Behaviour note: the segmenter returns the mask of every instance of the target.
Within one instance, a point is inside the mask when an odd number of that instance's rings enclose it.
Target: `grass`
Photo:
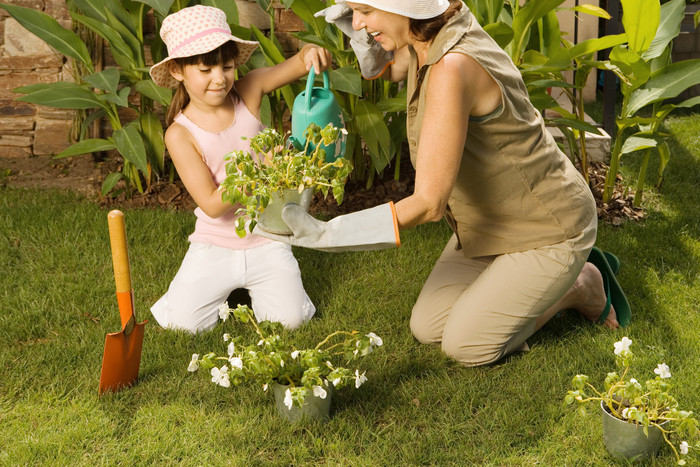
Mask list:
[[[324,425],[289,425],[276,415],[271,395],[250,387],[226,389],[213,385],[205,374],[185,371],[191,354],[223,349],[222,333],[237,331],[232,322],[220,323],[212,332],[195,336],[159,329],[147,310],[169,286],[187,247],[186,238],[193,226],[192,214],[158,210],[130,210],[125,213],[138,318],[148,320],[139,383],[131,389],[98,398],[97,391],[105,334],[119,329],[105,210],[71,193],[0,188],[0,465],[186,464],[213,465],[627,465],[612,459],[604,450],[599,415],[594,411],[582,418],[561,403],[574,374],[590,374],[597,386],[613,368],[612,344],[627,334],[640,356],[637,373],[646,378],[660,361],[669,364],[682,406],[700,411],[700,319],[697,312],[700,301],[700,168],[700,115],[669,118],[667,128],[672,135],[672,155],[664,187],[650,194],[647,220],[615,227],[601,224],[598,245],[616,253],[623,263],[619,279],[633,308],[633,325],[611,333],[570,313],[554,320],[528,341],[532,350],[484,368],[463,368],[444,356],[438,348],[417,344],[409,331],[410,308],[450,232],[444,223],[425,225],[402,233],[402,248],[378,252],[330,254],[296,249],[307,291],[319,310],[316,318],[294,334],[300,342],[315,343],[319,337],[338,329],[372,331],[383,337],[385,346],[365,361],[369,381],[359,390],[338,392],[330,421]],[[640,465],[673,465],[673,456],[666,446],[660,456]],[[633,180],[637,160],[626,156],[624,174]]]

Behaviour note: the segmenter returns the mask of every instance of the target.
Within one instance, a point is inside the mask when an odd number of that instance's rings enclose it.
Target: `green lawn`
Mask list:
[[[640,379],[650,377],[658,362],[669,364],[682,406],[700,412],[700,193],[700,114],[668,119],[667,129],[673,137],[672,156],[661,191],[648,193],[648,216],[643,222],[601,226],[598,245],[616,253],[623,263],[619,278],[633,308],[633,326],[611,333],[570,313],[557,318],[529,340],[532,350],[484,368],[464,368],[444,357],[438,348],[418,344],[411,336],[408,323],[413,302],[450,232],[444,222],[403,232],[401,249],[376,252],[331,254],[295,249],[309,294],[319,310],[316,317],[293,336],[308,345],[336,329],[374,331],[384,339],[384,346],[364,361],[369,381],[359,389],[337,393],[331,419],[326,425],[291,426],[276,415],[271,395],[251,386],[226,389],[213,385],[206,374],[186,372],[191,354],[225,349],[221,334],[237,332],[233,321],[219,324],[212,332],[195,336],[159,329],[147,309],[166,289],[182,260],[193,223],[192,214],[157,210],[132,210],[125,212],[138,317],[152,321],[147,325],[139,383],[134,388],[99,398],[97,392],[105,334],[119,329],[105,210],[71,193],[0,188],[0,465],[52,464],[307,465],[617,465],[604,449],[599,414],[593,410],[584,418],[562,403],[574,374],[589,374],[597,386],[614,367],[612,344],[626,335],[634,341]],[[673,465],[673,456],[666,446],[660,457],[641,465]],[[623,160],[631,181],[635,172],[635,155]]]

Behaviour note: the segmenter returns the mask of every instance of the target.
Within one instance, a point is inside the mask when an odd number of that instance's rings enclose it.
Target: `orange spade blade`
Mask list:
[[[112,333],[106,335],[103,360],[99,388],[100,394],[106,391],[116,391],[134,384],[138,377],[141,358],[142,343],[144,334],[145,323],[134,323],[132,331],[128,336],[124,331]]]

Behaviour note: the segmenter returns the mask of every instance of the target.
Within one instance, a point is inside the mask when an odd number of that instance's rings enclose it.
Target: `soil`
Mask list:
[[[110,158],[96,162],[90,155],[63,159],[54,159],[45,156],[22,158],[4,158],[0,156],[0,186],[35,188],[52,188],[72,190],[81,194],[105,207],[123,208],[163,208],[173,210],[192,210],[197,207],[180,181],[154,183],[142,194],[138,194],[128,199],[123,195],[113,198],[100,196],[101,187],[106,175],[119,169],[119,158]],[[386,170],[390,175],[376,178],[374,185],[368,189],[361,183],[348,181],[344,202],[339,206],[331,196],[323,200],[320,193],[315,196],[310,210],[312,214],[330,217],[371,207],[391,201],[397,202],[413,192],[415,174],[406,154],[401,165],[402,169],[398,180],[393,180],[393,170]],[[605,204],[600,201],[607,168],[604,164],[593,164],[589,169],[590,182],[597,204],[599,218],[614,225],[620,225],[625,219],[638,220],[644,218],[644,211],[633,206],[632,201],[634,194],[622,189],[620,179],[610,202]]]

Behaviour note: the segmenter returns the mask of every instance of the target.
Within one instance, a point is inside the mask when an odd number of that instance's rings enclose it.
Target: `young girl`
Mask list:
[[[312,65],[318,73],[330,67],[330,53],[313,45],[305,45],[299,53],[279,65],[253,70],[238,80],[234,79],[237,67],[246,62],[259,43],[239,39],[231,34],[224,12],[216,8],[198,5],[180,10],[164,19],[160,34],[168,49],[169,57],[150,68],[150,74],[157,85],[177,89],[165,120],[169,126],[165,134],[165,143],[181,179],[197,205],[195,230],[189,237],[190,247],[166,294],[150,310],[161,326],[197,332],[212,329],[219,317],[219,309],[232,291],[238,288],[248,289],[257,320],[281,321],[287,328],[296,328],[313,316],[315,308],[303,288],[299,267],[288,245],[250,234],[241,239],[235,234],[236,206],[223,202],[218,187],[225,176],[224,155],[234,150],[249,150],[249,142],[242,137],[250,138],[263,129],[259,116],[262,96],[305,75]]]

